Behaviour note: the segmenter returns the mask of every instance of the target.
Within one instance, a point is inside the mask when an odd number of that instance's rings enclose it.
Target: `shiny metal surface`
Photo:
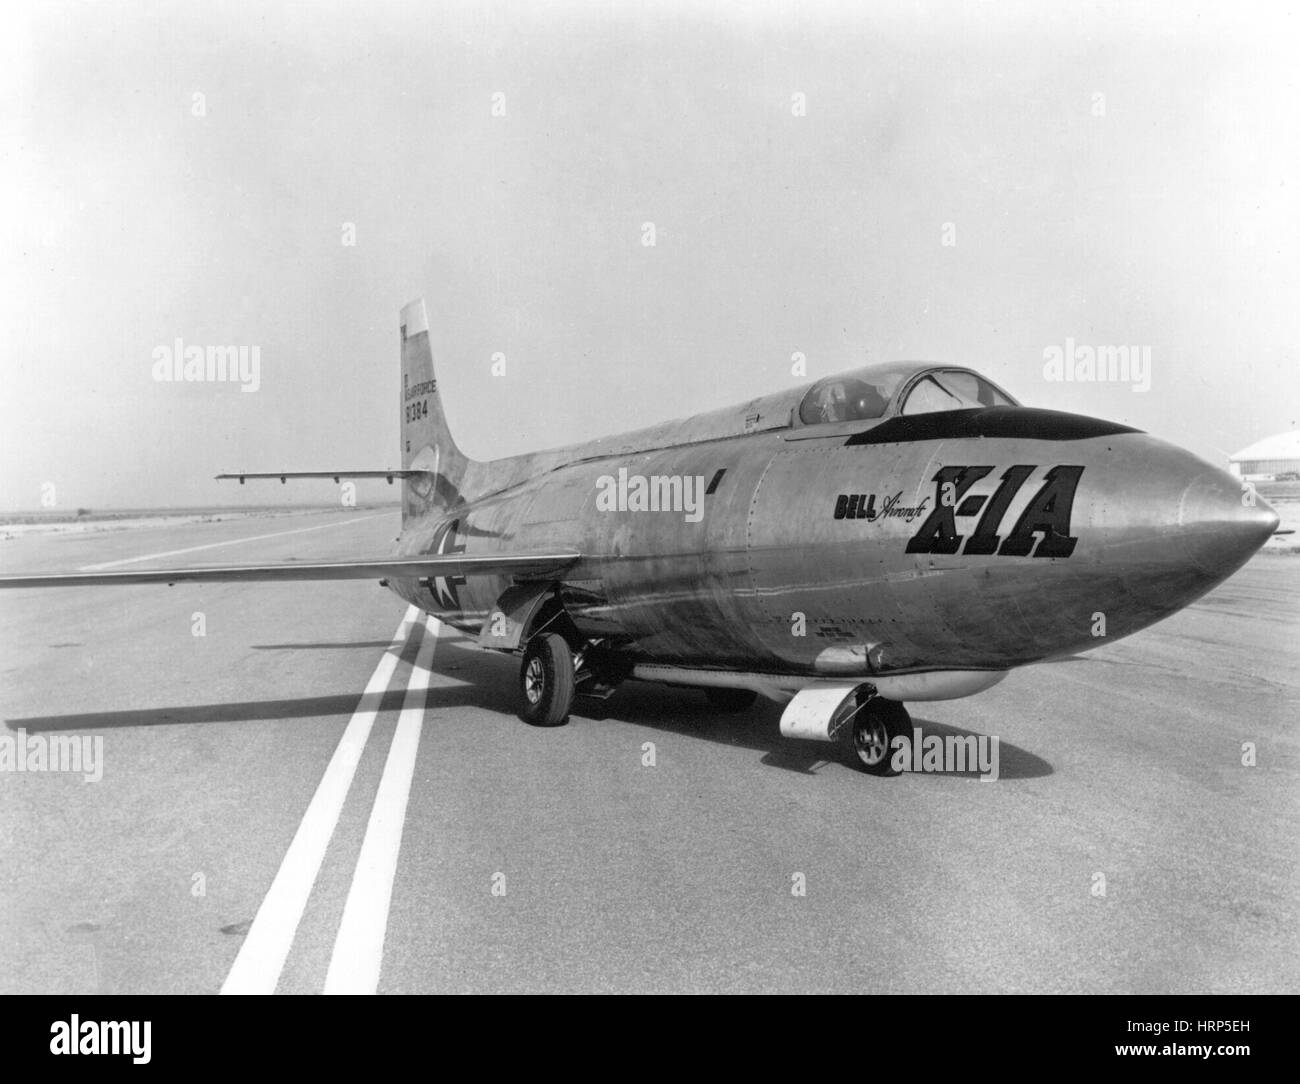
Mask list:
[[[1130,634],[1180,609],[1234,572],[1277,527],[1269,506],[1244,494],[1237,480],[1183,450],[1122,426],[1012,406],[911,419],[897,417],[900,395],[881,419],[845,425],[801,427],[792,416],[807,386],[637,434],[490,464],[463,462],[446,487],[463,499],[411,519],[401,541],[405,555],[462,549],[467,554],[574,551],[583,557],[559,582],[567,608],[584,634],[604,638],[640,664],[839,679],[939,671],[996,671],[1078,651]],[[600,480],[624,470],[631,476],[715,479],[697,523],[677,511],[600,510]],[[399,594],[476,633],[499,597],[518,577],[488,576],[457,582],[450,591],[409,581],[392,582]],[[919,362],[896,386],[911,386],[931,367]],[[432,449],[413,465],[428,468]]]

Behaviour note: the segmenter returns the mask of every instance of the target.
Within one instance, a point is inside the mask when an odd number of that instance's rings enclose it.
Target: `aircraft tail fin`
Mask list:
[[[461,490],[471,461],[461,452],[450,433],[435,376],[427,313],[423,299],[416,299],[401,309],[402,429],[401,465],[414,473],[403,481],[403,519],[456,506],[463,501]]]

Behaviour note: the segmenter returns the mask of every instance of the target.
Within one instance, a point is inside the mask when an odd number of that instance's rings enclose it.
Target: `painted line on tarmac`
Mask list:
[[[390,513],[377,513],[343,521],[333,522],[306,527],[223,541],[96,564],[81,567],[78,571],[85,572],[94,572],[131,564],[249,542],[343,526],[372,519]]]
[[[273,994],[277,984],[364,749],[410,633],[421,615],[417,607],[409,606],[387,650],[376,667],[326,769],[267,894],[263,900],[222,989],[223,994]]]
[[[432,680],[431,665],[441,623],[436,618],[428,617],[367,828],[340,924],[324,986],[325,994],[376,994],[379,982],[389,913],[409,795],[418,752],[428,691]]]

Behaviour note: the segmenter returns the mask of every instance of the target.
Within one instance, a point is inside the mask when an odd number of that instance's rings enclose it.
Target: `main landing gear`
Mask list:
[[[528,642],[523,658],[520,673],[520,684],[522,695],[521,715],[524,721],[534,726],[551,727],[560,725],[566,721],[572,706],[576,685],[574,659],[566,639],[557,633],[540,633]]]
[[[566,721],[576,696],[589,701],[606,700],[631,673],[631,663],[601,640],[583,639],[569,628],[570,635],[555,631],[536,633],[527,641],[520,670],[521,716],[525,722],[538,726],[557,726]]]
[[[850,741],[863,771],[876,776],[897,776],[901,771],[893,766],[894,747],[893,742],[896,737],[912,738],[911,717],[902,703],[873,696],[864,702],[859,704],[852,719]]]
[[[521,718],[530,725],[553,728],[566,722],[581,685],[583,696],[605,696],[628,674],[628,668],[595,643],[587,643],[575,654],[567,637],[555,632],[538,632],[527,643],[520,668]],[[892,777],[901,773],[894,765],[896,738],[912,738],[911,717],[902,703],[877,696],[870,686],[861,688],[837,709],[823,731],[813,734],[794,732],[791,736],[848,741],[864,773]],[[741,688],[708,687],[704,690],[711,706],[719,712],[742,712],[754,704],[756,692]],[[781,728],[786,732],[785,718]]]

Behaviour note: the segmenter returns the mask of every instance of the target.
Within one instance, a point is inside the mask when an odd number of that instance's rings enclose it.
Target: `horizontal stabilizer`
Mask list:
[[[215,476],[217,480],[238,479],[241,485],[248,479],[279,479],[283,484],[288,479],[313,479],[328,478],[337,483],[344,478],[385,478],[391,485],[394,478],[405,479],[422,476],[433,477],[433,472],[427,470],[394,468],[394,469],[326,471],[239,472],[223,473]]]
[[[573,552],[399,557],[317,563],[295,562],[253,565],[202,566],[176,569],[32,574],[0,576],[0,588],[62,587],[153,584],[243,582],[308,581],[393,578],[418,579],[429,577],[507,575],[527,578],[555,575],[577,562],[580,555]]]

